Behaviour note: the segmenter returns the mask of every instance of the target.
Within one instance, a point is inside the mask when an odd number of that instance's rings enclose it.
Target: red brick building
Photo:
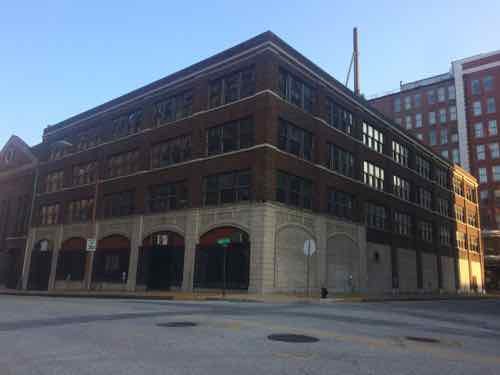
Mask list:
[[[481,222],[483,237],[487,255],[487,263],[491,264],[488,280],[490,288],[500,288],[500,274],[494,270],[499,268],[495,257],[488,257],[488,255],[500,255],[500,136],[498,130],[500,119],[500,109],[497,105],[500,101],[500,52],[496,51],[451,62],[451,72],[437,76],[401,85],[399,91],[369,100],[371,104],[404,127],[443,156],[462,166],[478,178],[481,212]]]
[[[196,289],[228,288],[262,293],[274,291],[303,292],[308,288],[317,292],[322,285],[332,291],[391,292],[444,291],[449,292],[483,290],[483,259],[478,222],[466,226],[452,216],[452,206],[460,206],[464,215],[478,218],[477,180],[414,139],[352,92],[272,33],[266,32],[226,51],[102,105],[44,129],[43,143],[36,147],[39,159],[36,195],[23,276],[24,289],[91,289],[95,290]],[[306,242],[315,250],[309,258],[303,254]]]

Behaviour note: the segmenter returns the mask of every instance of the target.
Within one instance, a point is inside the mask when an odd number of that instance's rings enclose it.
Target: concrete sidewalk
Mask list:
[[[188,301],[220,301],[243,302],[289,303],[320,303],[324,304],[340,302],[384,302],[407,301],[448,300],[466,300],[489,299],[496,299],[500,298],[499,294],[484,295],[476,294],[434,294],[424,293],[389,295],[335,294],[330,294],[328,298],[321,299],[319,295],[291,294],[280,293],[264,294],[257,294],[234,292],[228,292],[225,296],[220,292],[182,292],[178,291],[174,292],[164,291],[133,292],[91,291],[84,290],[66,291],[53,290],[51,291],[24,291],[8,289],[0,289],[0,295],[34,296],[55,297],[129,299],[167,300]]]

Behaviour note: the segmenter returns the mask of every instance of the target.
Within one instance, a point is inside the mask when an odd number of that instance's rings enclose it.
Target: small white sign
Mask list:
[[[48,250],[49,244],[48,240],[42,240],[40,243],[40,252],[47,252]]]
[[[316,250],[316,247],[315,242],[313,239],[309,239],[304,242],[304,250],[303,248],[304,253],[306,256],[310,256],[313,255]]]
[[[86,251],[92,252],[96,251],[96,243],[97,245],[96,239],[92,238],[88,238],[86,244]]]

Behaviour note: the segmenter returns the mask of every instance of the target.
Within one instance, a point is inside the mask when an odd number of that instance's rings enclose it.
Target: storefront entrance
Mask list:
[[[31,256],[30,269],[28,283],[28,289],[33,290],[48,290],[48,286],[52,259],[52,246],[50,242],[46,240],[42,240],[36,244]]]

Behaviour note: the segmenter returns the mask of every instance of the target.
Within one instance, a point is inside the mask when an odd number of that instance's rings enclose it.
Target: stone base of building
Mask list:
[[[27,290],[29,276],[36,274],[31,258],[42,258],[34,253],[41,251],[40,242],[45,241],[44,251],[50,252],[50,270],[45,274],[49,290],[72,290],[81,289],[134,292],[146,290],[143,267],[146,257],[144,250],[150,248],[152,235],[158,241],[165,241],[165,251],[169,250],[169,238],[176,237],[175,249],[184,253],[170,269],[175,269],[176,285],[171,290],[193,291],[211,285],[215,289],[220,289],[222,281],[217,278],[217,264],[203,270],[204,263],[197,259],[203,256],[210,258],[218,240],[217,233],[233,233],[227,228],[234,228],[240,237],[228,239],[239,246],[227,248],[226,272],[237,289],[251,293],[319,293],[322,287],[333,293],[391,294],[394,289],[394,268],[399,276],[397,281],[399,293],[434,292],[457,292],[456,269],[460,272],[460,281],[468,278],[462,259],[458,265],[455,258],[422,253],[422,276],[417,275],[417,252],[413,249],[397,248],[397,266],[392,266],[392,246],[367,242],[365,226],[302,210],[296,209],[275,203],[251,203],[218,207],[174,211],[161,214],[135,216],[100,221],[95,224],[62,225],[33,228],[30,232],[23,272],[23,288]],[[91,281],[95,272],[95,257],[99,258],[101,241],[120,235],[121,243],[128,244],[126,264],[121,280],[106,283]],[[83,254],[82,263],[83,281],[56,281],[57,268],[69,241],[85,243],[87,238],[97,238],[97,252]],[[304,243],[313,239],[315,251],[309,256],[304,255]],[[480,274],[480,265],[472,264],[471,270],[476,276]],[[461,281],[459,289],[468,290],[471,285]],[[438,257],[441,263],[441,275],[438,274]],[[239,276],[241,272],[248,274],[248,279]],[[477,277],[481,287],[483,278]],[[419,276],[423,285],[418,285]]]

